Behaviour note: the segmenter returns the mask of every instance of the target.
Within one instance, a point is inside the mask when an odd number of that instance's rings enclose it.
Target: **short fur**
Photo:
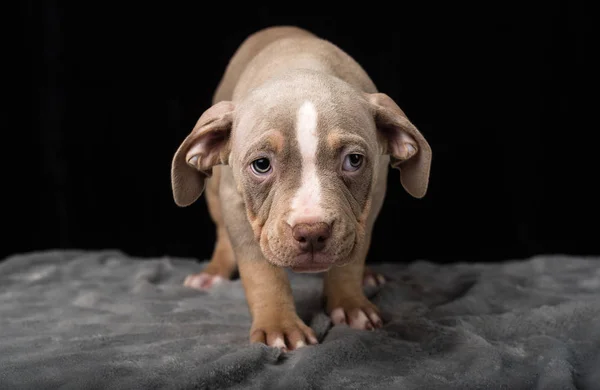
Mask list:
[[[217,241],[211,262],[202,273],[190,276],[185,283],[191,287],[206,288],[233,274],[237,263],[253,319],[250,340],[290,349],[317,342],[312,331],[297,316],[284,267],[300,272],[326,272],[324,290],[328,310],[335,324],[346,322],[354,328],[371,329],[382,324],[377,308],[363,295],[362,286],[365,259],[371,239],[372,228],[383,203],[388,165],[399,169],[403,186],[412,195],[420,199],[427,191],[432,151],[427,142],[392,99],[379,92],[360,65],[338,47],[302,29],[294,27],[272,27],[253,34],[244,41],[231,60],[213,99],[213,106],[204,112],[193,130],[175,153],[172,168],[172,183],[175,202],[184,207],[197,200],[205,188],[210,213],[217,226]],[[266,173],[256,172],[252,161],[267,158],[271,169]],[[347,165],[351,154],[363,156],[358,168]],[[297,193],[302,193],[304,201],[298,200]]]

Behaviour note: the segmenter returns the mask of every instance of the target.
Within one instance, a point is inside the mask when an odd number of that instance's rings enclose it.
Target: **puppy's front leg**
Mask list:
[[[334,324],[339,324],[346,323],[353,328],[360,329],[370,329],[382,327],[382,321],[380,317],[378,308],[368,300],[363,291],[363,277],[365,266],[366,250],[360,250],[357,258],[352,261],[348,265],[340,267],[334,267],[327,272],[324,279],[324,292],[327,303],[327,310]]]
[[[312,329],[305,324],[297,315],[294,303],[290,284],[284,269],[268,263],[257,248],[246,248],[236,253],[240,275],[245,291],[248,304],[253,320],[250,332],[250,341],[262,343],[275,347],[292,350],[308,344],[317,344],[317,339]]]

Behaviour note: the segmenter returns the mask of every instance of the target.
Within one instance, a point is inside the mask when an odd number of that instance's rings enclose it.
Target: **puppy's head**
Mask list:
[[[309,71],[297,72],[276,78],[254,90],[238,103],[220,102],[208,109],[175,154],[172,167],[172,183],[175,201],[181,207],[194,202],[201,194],[214,165],[227,164],[231,166],[237,187],[244,200],[247,216],[266,259],[275,265],[289,267],[298,272],[324,272],[333,265],[343,265],[352,258],[352,253],[363,249],[365,232],[373,192],[382,159],[389,159],[392,166],[399,169],[403,186],[412,196],[420,198],[426,193],[430,168],[431,150],[426,140],[409,121],[399,107],[386,94],[364,94],[337,78]]]

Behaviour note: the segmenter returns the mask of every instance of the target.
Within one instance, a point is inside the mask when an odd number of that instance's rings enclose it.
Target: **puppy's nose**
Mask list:
[[[300,249],[307,252],[312,251],[320,251],[325,247],[327,239],[331,236],[331,228],[329,224],[321,222],[317,223],[303,223],[297,224],[293,227],[292,232],[293,237],[296,241]]]

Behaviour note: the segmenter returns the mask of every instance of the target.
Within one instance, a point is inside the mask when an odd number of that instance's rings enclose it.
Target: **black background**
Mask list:
[[[420,201],[402,191],[397,171],[390,171],[387,201],[375,230],[369,261],[486,261],[519,258],[542,253],[600,254],[597,238],[597,166],[592,135],[598,130],[594,92],[590,85],[592,12],[577,2],[501,3],[475,6],[450,2],[362,2],[336,9],[319,4],[289,2],[278,7],[230,2],[180,2],[144,3],[38,2],[27,3],[23,32],[25,56],[23,89],[28,96],[23,114],[17,113],[18,125],[6,129],[4,185],[5,204],[2,255],[50,248],[119,249],[136,256],[182,256],[202,259],[211,256],[214,234],[204,200],[182,210],[174,205],[170,185],[170,163],[175,150],[211,102],[212,94],[232,54],[247,35],[267,26],[287,24],[304,27],[340,46],[365,68],[380,90],[392,96],[426,137],[434,152],[429,193]]]

